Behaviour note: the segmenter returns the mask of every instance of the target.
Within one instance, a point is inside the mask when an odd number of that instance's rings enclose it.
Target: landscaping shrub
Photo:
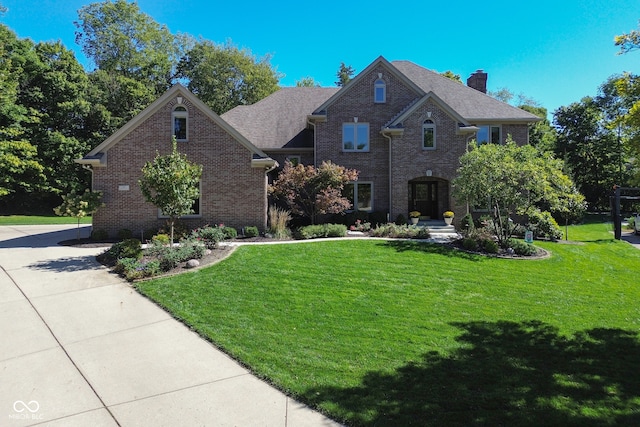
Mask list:
[[[397,225],[406,225],[407,223],[407,221],[404,215],[403,214],[399,214],[396,218],[395,223]]]
[[[492,254],[497,254],[499,251],[499,246],[497,242],[495,240],[491,239],[485,239],[483,240],[482,241],[482,249],[486,252]]]
[[[463,216],[463,217],[460,221],[460,226],[459,224],[460,229],[463,234],[463,235],[468,236],[472,234],[475,230],[475,226],[472,215],[471,214],[467,214]]]
[[[96,229],[91,232],[91,240],[96,241],[105,241],[107,240],[109,236],[107,231],[103,229]]]
[[[468,236],[463,239],[462,244],[464,248],[465,249],[471,251],[477,251],[479,246],[477,241],[474,237]]]
[[[219,242],[225,239],[225,234],[222,228],[209,226],[199,228],[195,230],[191,233],[191,237],[201,242],[209,249],[214,249],[218,246]]]
[[[250,238],[259,236],[259,231],[257,227],[255,226],[247,226],[245,227],[244,228],[244,233],[245,237]]]
[[[276,206],[270,206],[268,211],[269,221],[269,232],[277,239],[282,239],[289,238],[291,234],[290,230],[288,228],[288,224],[291,219],[291,215],[289,211],[275,207]]]
[[[358,219],[355,223],[348,228],[353,231],[367,232],[371,230],[371,223],[367,222],[362,222],[362,221]]]
[[[509,239],[508,244],[509,247],[512,248],[515,254],[525,256],[530,256],[536,254],[536,248],[532,245],[521,240],[515,239]]]
[[[382,224],[372,230],[372,235],[376,237],[401,238],[406,238],[425,239],[430,237],[429,230],[425,227],[419,227],[412,225],[400,225],[393,223],[388,223],[386,224]]]
[[[553,240],[559,240],[562,236],[562,232],[556,221],[550,213],[546,211],[535,211],[529,215],[529,228],[533,231],[535,236],[543,236]]]
[[[128,239],[114,244],[108,249],[97,257],[98,261],[111,265],[115,264],[119,259],[126,258],[132,258],[138,260],[142,257],[143,253],[140,241],[136,239]]]
[[[304,239],[309,239],[329,237],[342,237],[346,236],[347,231],[347,227],[343,224],[322,224],[318,225],[311,225],[302,227],[298,230],[298,234],[299,238]]]
[[[120,229],[117,234],[118,239],[120,240],[124,240],[131,239],[133,236],[133,234],[131,230],[129,229]]]
[[[170,236],[166,234],[160,233],[161,234],[154,235],[151,240],[152,240],[152,243],[156,243],[160,245],[169,245],[170,243]]]
[[[237,231],[235,228],[231,227],[221,226],[223,227],[220,227],[223,233],[224,233],[225,239],[231,240],[237,238]]]

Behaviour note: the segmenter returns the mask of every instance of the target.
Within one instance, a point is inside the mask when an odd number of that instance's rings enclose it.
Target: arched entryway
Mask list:
[[[448,181],[431,177],[425,176],[408,181],[408,200],[409,202],[408,211],[420,211],[422,219],[441,219],[443,211],[447,210],[449,202],[448,192],[449,190]]]

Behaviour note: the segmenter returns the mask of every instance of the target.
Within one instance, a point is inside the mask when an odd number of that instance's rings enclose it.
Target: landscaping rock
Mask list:
[[[194,268],[199,266],[200,264],[200,262],[196,259],[192,259],[186,262],[186,268]]]

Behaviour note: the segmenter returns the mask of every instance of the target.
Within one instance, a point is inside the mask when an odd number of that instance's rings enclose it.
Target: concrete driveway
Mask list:
[[[293,400],[252,375],[244,368],[191,331],[96,262],[94,256],[105,249],[65,247],[56,243],[76,237],[76,226],[1,226],[0,231],[0,376],[0,426],[46,425],[51,426],[330,426],[337,424]],[[83,227],[82,236],[88,235],[89,227]]]

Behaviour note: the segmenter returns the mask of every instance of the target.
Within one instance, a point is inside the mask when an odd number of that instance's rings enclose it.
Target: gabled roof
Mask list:
[[[348,96],[350,88],[354,86],[375,67],[382,66],[416,92],[417,98],[423,98],[431,93],[439,100],[441,105],[446,105],[449,113],[453,116],[463,118],[462,122],[472,123],[491,122],[519,122],[526,123],[539,121],[540,118],[523,110],[497,100],[477,90],[443,76],[438,73],[417,65],[409,61],[387,61],[384,57],[380,56],[348,83],[337,93],[320,106],[314,110],[314,114],[321,114],[340,97]]]
[[[255,145],[264,150],[286,148],[313,148],[312,134],[307,130],[307,115],[337,92],[340,88],[306,87],[284,87],[253,105],[239,106],[225,113],[221,117]]]
[[[95,148],[82,158],[74,160],[78,163],[97,166],[105,166],[106,164],[108,150],[141,124],[149,117],[154,114],[168,102],[176,97],[182,97],[191,103],[210,119],[231,135],[234,139],[250,151],[253,159],[252,166],[262,166],[265,160],[269,163],[276,163],[260,150],[235,129],[209,108],[206,104],[196,97],[193,93],[183,86],[179,84],[175,84],[160,97]]]
[[[539,121],[540,118],[519,108],[514,107],[489,96],[477,90],[443,76],[435,72],[417,65],[409,61],[394,61],[390,63],[405,76],[419,87],[425,93],[432,92],[447,105],[470,123],[477,123],[486,121],[507,122],[530,122]]]

